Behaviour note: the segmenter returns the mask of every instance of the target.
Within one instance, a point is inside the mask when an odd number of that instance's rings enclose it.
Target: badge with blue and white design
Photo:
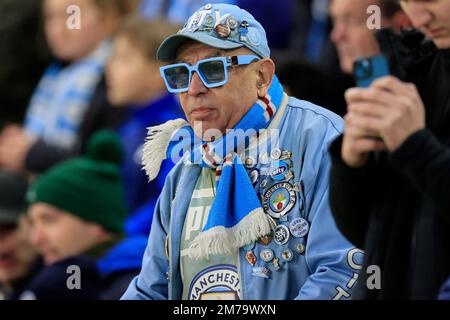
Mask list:
[[[265,262],[271,262],[274,258],[274,254],[273,250],[269,249],[265,249],[260,252],[260,258]]]
[[[276,181],[280,181],[284,180],[286,176],[289,172],[289,164],[283,161],[278,161],[280,162],[274,162],[277,164],[276,167],[272,166],[271,168],[270,175],[272,179]]]
[[[277,244],[282,245],[286,244],[288,241],[290,237],[289,228],[284,225],[279,225],[275,228],[274,235],[274,240]]]
[[[290,183],[285,182],[276,184],[267,190],[263,197],[263,207],[266,213],[268,213],[272,218],[278,219],[283,216],[290,212],[295,205],[297,200],[296,194],[293,187]]]
[[[309,225],[308,221],[302,218],[295,218],[290,224],[289,228],[291,233],[294,237],[299,238],[305,237],[308,233],[309,231]]]

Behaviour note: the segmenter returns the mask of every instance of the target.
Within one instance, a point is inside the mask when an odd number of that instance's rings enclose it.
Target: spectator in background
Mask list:
[[[33,183],[27,196],[29,205],[28,214],[32,223],[30,239],[43,256],[46,268],[34,278],[27,290],[27,298],[33,297],[37,299],[116,299],[123,293],[128,282],[140,269],[129,263],[138,260],[140,264],[142,256],[135,260],[133,250],[111,255],[111,250],[117,249],[122,237],[124,219],[126,212],[123,189],[119,173],[119,166],[123,156],[120,142],[115,134],[104,130],[95,134],[88,143],[86,155],[63,162],[42,175]],[[78,266],[81,271],[81,290],[70,290],[67,286],[68,266]]]
[[[47,47],[46,49],[42,28],[40,28],[42,7],[41,6],[42,0],[1,0],[0,5],[0,55],[0,103],[1,107],[0,112],[0,130],[7,123],[22,123],[25,115],[26,109],[34,89],[50,59]]]
[[[331,34],[331,38],[337,48],[341,70],[347,74],[352,74],[353,70],[353,63],[359,58],[368,57],[380,53],[380,48],[374,35],[376,30],[370,30],[367,24],[369,16],[367,12],[367,8],[372,5],[378,5],[381,10],[381,28],[392,28],[397,31],[410,26],[410,22],[408,18],[401,8],[397,0],[331,0],[330,8],[330,12],[333,22],[333,29]]]
[[[113,54],[107,69],[108,98],[113,105],[129,111],[129,117],[118,127],[117,131],[120,135],[125,152],[125,159],[122,174],[128,206],[131,212],[141,211],[147,222],[140,225],[148,231],[155,204],[164,183],[166,175],[173,165],[171,162],[164,165],[164,174],[150,184],[142,169],[142,151],[148,127],[154,126],[183,116],[183,112],[176,97],[167,93],[164,82],[160,75],[159,68],[163,65],[156,60],[156,52],[161,42],[169,35],[177,32],[180,27],[161,20],[157,20],[150,22],[137,16],[132,16],[125,21],[118,31],[115,37]]]
[[[344,98],[344,92],[352,85],[353,81],[351,77],[342,73],[339,67],[339,60],[337,54],[336,49],[329,36],[332,27],[330,18],[328,12],[330,0],[296,0],[294,4],[292,12],[293,17],[293,22],[289,47],[289,51],[297,55],[299,60],[304,60],[317,66],[326,76],[334,91],[338,93],[339,98],[334,101],[332,105],[334,112],[342,116],[346,113],[346,104]]]
[[[102,81],[105,64],[111,52],[111,47],[108,40],[115,31],[122,16],[131,12],[136,4],[134,0],[44,0],[45,33],[50,49],[59,61],[48,68],[34,94],[28,109],[24,128],[14,125],[6,127],[0,135],[0,167],[13,171],[21,171],[25,169],[34,172],[41,172],[59,161],[80,153],[83,146],[92,132],[103,127],[108,127],[116,123],[119,114],[111,109],[106,103],[104,85]],[[78,5],[82,13],[81,29],[69,30],[67,24],[68,17],[67,8],[72,5]]]
[[[38,271],[41,265],[40,260],[36,251],[28,240],[30,226],[28,218],[24,215],[25,211],[25,196],[27,188],[27,182],[23,177],[2,172],[0,172],[0,274],[0,300],[17,300],[30,280],[30,277]]]
[[[378,290],[371,290],[365,285],[373,273],[361,272],[354,299],[436,299],[440,288],[450,273],[450,83],[450,0],[425,1],[417,0],[404,0],[399,2],[414,25],[422,34],[410,31],[399,34],[391,33],[387,45],[381,41],[383,51],[400,72],[401,79],[391,76],[383,77],[373,82],[369,88],[353,88],[346,93],[348,104],[344,135],[333,142],[331,149],[332,163],[330,186],[330,201],[336,223],[343,234],[354,244],[367,252],[362,271],[371,266],[378,266],[378,281],[371,282]]]
[[[288,94],[324,107],[338,114],[342,114],[341,104],[345,103],[344,98],[334,84],[332,79],[321,69],[317,65],[310,63],[305,60],[300,58],[295,54],[278,51],[272,53],[272,58],[277,66],[277,74],[287,94]]]

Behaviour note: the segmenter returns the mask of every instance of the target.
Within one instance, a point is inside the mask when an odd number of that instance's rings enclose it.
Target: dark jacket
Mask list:
[[[426,129],[417,132],[408,138],[395,152],[372,157],[366,166],[356,169],[352,169],[344,164],[340,156],[342,137],[338,138],[331,146],[332,165],[330,185],[330,201],[335,220],[339,229],[350,241],[366,252],[364,266],[361,271],[354,299],[435,299],[442,284],[450,274],[450,83],[449,52],[437,50],[417,37],[393,40],[404,42],[400,45],[384,42],[382,46],[392,61],[396,61],[396,74],[403,80],[415,83],[419,90],[426,109]],[[379,266],[381,273],[381,290],[369,290],[366,285],[369,274],[365,271],[372,265]]]
[[[0,284],[0,300],[18,300],[30,284],[30,281],[40,272],[43,267],[43,263],[41,258],[38,258],[36,262],[32,265],[29,271],[23,278],[19,279],[12,284],[11,288],[8,288]]]
[[[117,239],[97,246],[78,256],[70,257],[57,262],[44,268],[32,278],[19,298],[27,300],[118,300],[125,291],[132,279],[139,273],[145,248],[147,244],[147,237],[133,234],[124,239]],[[75,286],[77,281],[78,276],[80,287]],[[74,265],[78,269],[73,269]]]

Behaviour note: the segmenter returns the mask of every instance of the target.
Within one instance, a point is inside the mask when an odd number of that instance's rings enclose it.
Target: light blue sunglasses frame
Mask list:
[[[237,56],[217,57],[200,60],[193,66],[186,63],[180,63],[168,65],[160,68],[160,73],[162,78],[163,78],[167,88],[170,93],[180,93],[188,91],[192,80],[193,72],[197,72],[203,84],[208,88],[213,88],[222,86],[228,82],[228,68],[234,66],[243,65],[247,65],[260,60],[259,56],[253,55],[241,55]],[[222,62],[224,75],[224,80],[219,82],[209,83],[207,79],[199,69],[202,63],[212,62],[213,61],[218,61]],[[172,69],[179,67],[185,67],[189,72],[189,81],[186,87],[180,88],[172,88],[167,78],[166,71]]]

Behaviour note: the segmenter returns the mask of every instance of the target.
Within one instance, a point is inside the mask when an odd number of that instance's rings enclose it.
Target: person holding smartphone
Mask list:
[[[345,118],[345,133],[335,141],[330,149],[332,160],[330,191],[330,201],[335,220],[342,233],[354,244],[366,252],[366,257],[354,298],[359,299],[435,299],[443,282],[450,274],[450,64],[450,0],[427,1],[403,0],[400,4],[416,28],[434,43],[435,48],[420,56],[421,47],[430,46],[426,39],[417,46],[410,41],[409,55],[404,55],[402,78],[387,76],[377,79],[367,88],[355,88],[347,90],[348,113]],[[379,284],[372,286],[366,285],[373,274],[366,272],[370,266],[378,267]],[[409,46],[406,42],[397,44],[404,47]]]

